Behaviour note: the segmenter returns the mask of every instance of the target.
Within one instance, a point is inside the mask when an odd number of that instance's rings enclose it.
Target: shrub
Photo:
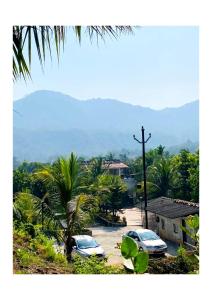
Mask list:
[[[27,267],[32,264],[36,264],[39,263],[40,260],[39,259],[36,255],[29,250],[22,249],[18,249],[17,252],[17,256],[19,260],[21,266],[23,267]]]
[[[178,256],[176,257],[164,257],[156,260],[154,259],[150,259],[149,263],[148,272],[151,274],[194,274],[198,273],[198,259],[192,253],[188,252],[185,248],[181,247],[178,250]]]
[[[18,252],[19,252],[18,257],[23,257],[22,259],[30,264],[30,263],[34,263],[33,258],[33,253],[36,253],[35,257],[41,257],[46,260],[50,262],[56,262],[60,263],[64,265],[67,265],[67,261],[65,256],[61,253],[57,253],[54,248],[54,240],[49,238],[42,233],[40,231],[38,227],[34,225],[34,231],[37,235],[33,238],[27,231],[24,231],[23,227],[19,229],[14,230],[14,235],[16,235],[16,240],[19,241],[23,241],[24,238],[27,241],[28,245],[28,250],[23,249],[19,249]]]
[[[56,253],[54,260],[54,262],[58,263],[64,266],[67,266],[68,264],[66,257],[66,256],[61,253]]]
[[[123,267],[119,266],[112,266],[106,265],[106,261],[104,260],[99,259],[98,257],[94,256],[87,258],[82,257],[78,255],[75,255],[74,258],[73,263],[74,273],[77,274],[125,274],[126,272]]]
[[[199,263],[198,259],[194,253],[190,251],[188,251],[182,246],[181,245],[178,249],[177,253],[178,253],[176,260],[177,263],[181,269],[187,273],[189,273],[195,271],[199,268]]]

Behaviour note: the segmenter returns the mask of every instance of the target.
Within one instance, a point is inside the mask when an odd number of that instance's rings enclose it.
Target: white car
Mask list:
[[[126,236],[128,236],[132,238],[137,242],[139,249],[141,249],[148,252],[150,254],[165,254],[163,253],[167,252],[167,245],[154,231],[147,229],[138,229],[136,230],[127,232],[123,237]]]
[[[72,236],[73,240],[73,254],[76,253],[84,257],[90,257],[91,255],[95,255],[98,257],[104,258],[105,256],[105,252],[101,246],[102,245],[98,244],[94,238],[88,235],[74,235],[76,236]]]

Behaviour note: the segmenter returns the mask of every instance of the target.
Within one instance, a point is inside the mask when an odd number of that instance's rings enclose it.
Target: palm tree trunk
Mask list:
[[[73,242],[73,240],[71,234],[69,230],[67,230],[66,246],[66,254],[67,260],[69,263],[72,259]]]
[[[67,224],[66,241],[66,252],[67,260],[70,261],[72,260],[72,252],[74,244],[74,239],[73,241],[72,235],[74,234],[73,230],[74,222],[75,222],[77,206],[76,202],[69,201],[67,204],[66,213]]]
[[[72,211],[70,211],[70,207],[68,203],[67,208],[66,215],[67,220],[67,224],[66,239],[66,252],[67,260],[70,262],[72,259],[72,252],[74,244],[73,245],[73,241],[72,234],[73,236],[72,227]]]

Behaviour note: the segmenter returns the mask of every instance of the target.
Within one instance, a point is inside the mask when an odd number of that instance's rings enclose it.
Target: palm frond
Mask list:
[[[31,78],[30,71],[32,56],[32,45],[35,45],[35,49],[42,68],[43,69],[44,64],[47,54],[46,49],[48,49],[48,53],[51,59],[52,57],[52,50],[53,44],[55,47],[58,61],[59,61],[61,44],[64,46],[67,34],[67,30],[71,28],[71,26],[67,27],[68,26],[13,26],[13,77],[15,81],[22,77],[26,80],[27,78]],[[132,33],[133,31],[131,26],[87,26],[85,31],[87,32],[91,42],[94,36],[95,36],[98,43],[99,38],[105,41],[105,37],[108,36],[112,38],[117,38],[120,34]],[[75,32],[78,42],[81,43],[82,37],[82,26],[72,26]],[[27,56],[28,58],[28,63],[27,60]]]
[[[81,215],[82,213],[80,208],[82,203],[86,200],[85,199],[83,196],[84,195],[78,195],[67,204],[68,210],[68,232],[72,234],[74,233],[74,229],[79,222],[80,224]]]

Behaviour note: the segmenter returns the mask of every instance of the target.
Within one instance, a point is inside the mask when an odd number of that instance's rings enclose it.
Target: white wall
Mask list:
[[[148,222],[150,223],[150,229],[151,229],[157,232],[157,233],[160,237],[174,242],[179,243],[179,244],[183,242],[183,238],[182,231],[180,227],[181,223],[181,218],[174,219],[170,219],[162,216],[151,213],[148,212],[148,218],[152,221]],[[174,224],[175,224],[177,231],[178,232],[174,232]],[[156,217],[159,217],[159,222],[156,222]],[[164,227],[163,229],[162,223],[164,220]]]

